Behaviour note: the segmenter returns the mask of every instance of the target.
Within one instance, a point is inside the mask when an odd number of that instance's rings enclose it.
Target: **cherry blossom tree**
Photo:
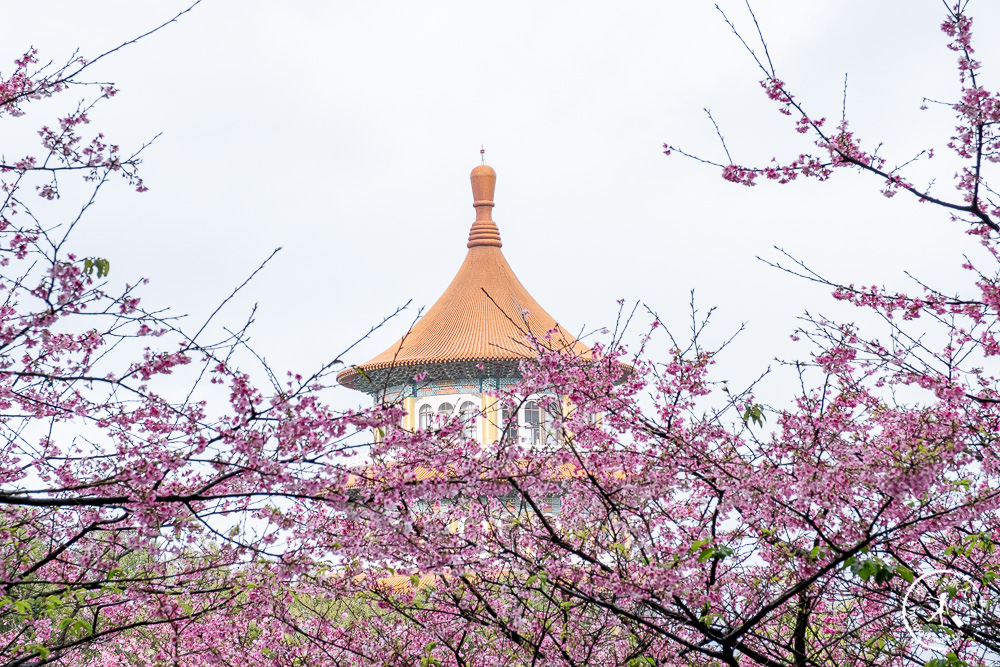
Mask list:
[[[93,198],[119,176],[141,191],[140,156],[86,130],[115,89],[93,85],[90,100],[41,130],[42,152],[2,161],[0,371],[0,665],[588,665],[981,665],[1000,656],[997,611],[1000,391],[994,372],[1000,270],[969,261],[975,292],[953,297],[927,288],[915,295],[828,281],[797,263],[792,270],[829,285],[834,297],[882,317],[888,335],[816,319],[801,329],[800,393],[783,405],[763,405],[752,387],[739,391],[714,378],[721,346],[706,343],[706,319],[693,311],[690,335],[672,335],[655,314],[638,350],[627,351],[616,334],[582,359],[553,346],[554,337],[525,335],[539,355],[522,365],[523,382],[498,397],[512,411],[531,399],[549,414],[544,447],[505,437],[485,444],[469,437],[460,418],[409,431],[399,427],[402,410],[392,403],[342,414],[321,401],[332,367],[257,383],[243,326],[212,340],[208,323],[193,331],[139,300],[141,285],[116,284],[109,258],[76,256],[72,248]],[[943,27],[959,60],[957,127],[949,145],[965,164],[948,196],[911,185],[905,169],[864,150],[844,119],[833,132],[810,114],[763,57],[763,90],[812,142],[810,151],[781,167],[719,164],[725,178],[741,184],[827,177],[846,167],[874,177],[887,195],[903,192],[946,209],[996,263],[1000,207],[986,177],[997,158],[998,95],[982,87],[965,2],[949,8]],[[23,114],[37,101],[85,86],[89,64],[76,58],[61,67],[45,66],[29,51],[0,82],[0,114]],[[93,187],[75,216],[48,221],[45,206],[74,175]],[[933,348],[925,331],[941,333],[944,344]]]
[[[514,407],[531,396],[548,395],[555,445],[541,451],[509,440],[481,445],[462,436],[461,424],[445,423],[429,432],[391,429],[372,450],[372,462],[352,484],[352,507],[328,538],[345,557],[338,578],[319,583],[329,599],[355,601],[336,626],[365,639],[335,653],[343,661],[434,664],[903,665],[984,665],[1000,657],[996,540],[1000,532],[998,436],[1000,404],[995,366],[999,271],[996,266],[1000,205],[988,179],[997,151],[1000,97],[980,83],[981,65],[975,58],[966,1],[949,7],[942,27],[959,62],[955,131],[946,143],[963,164],[948,195],[920,188],[906,177],[911,161],[892,162],[864,149],[845,118],[832,130],[806,110],[763,53],[763,91],[813,144],[787,165],[717,164],[726,180],[749,186],[768,179],[788,183],[801,177],[825,180],[844,168],[875,178],[886,197],[902,192],[944,209],[991,259],[962,267],[974,276],[975,292],[954,297],[927,287],[914,294],[829,281],[797,262],[790,271],[828,285],[834,298],[875,313],[887,326],[881,332],[814,318],[795,335],[812,350],[797,364],[802,391],[786,405],[761,405],[751,388],[738,393],[712,377],[718,351],[704,345],[703,321],[696,319],[690,338],[671,337],[655,318],[643,348],[631,355],[615,344],[595,347],[593,358],[575,359],[537,339],[539,357],[522,367],[524,382],[503,399]],[[651,355],[660,336],[667,336],[667,359]],[[945,342],[935,348],[927,332],[939,334]],[[669,144],[666,153],[689,154]]]
[[[116,92],[114,85],[89,81],[93,65],[131,42],[88,61],[77,54],[59,66],[29,49],[0,80],[0,119],[26,115],[43,99],[83,99],[62,116],[40,127],[38,152],[0,158],[0,606],[0,665],[183,664],[244,659],[240,648],[251,639],[279,651],[290,626],[268,618],[269,608],[287,608],[288,582],[315,567],[312,548],[291,532],[310,502],[323,506],[346,494],[341,459],[354,455],[346,436],[367,433],[381,412],[337,414],[318,399],[333,363],[310,374],[267,379],[258,386],[245,367],[255,359],[246,346],[246,327],[230,327],[214,340],[210,320],[196,330],[185,329],[167,310],[148,309],[139,298],[143,282],[117,282],[111,258],[76,255],[74,248],[95,198],[118,179],[142,193],[141,158],[146,145],[130,152],[88,127]],[[87,188],[76,210],[68,209],[81,184]],[[148,38],[181,15],[140,37]]]

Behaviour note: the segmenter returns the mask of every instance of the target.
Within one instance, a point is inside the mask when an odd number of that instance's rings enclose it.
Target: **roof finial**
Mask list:
[[[467,248],[482,246],[502,247],[499,231],[491,216],[491,210],[494,205],[494,196],[496,177],[495,171],[484,163],[484,149],[480,149],[484,164],[472,169],[471,178],[474,201],[473,205],[476,210],[476,219],[471,228]]]
[[[481,164],[485,166],[485,150],[483,145],[481,145],[481,151],[480,149],[481,159]]]

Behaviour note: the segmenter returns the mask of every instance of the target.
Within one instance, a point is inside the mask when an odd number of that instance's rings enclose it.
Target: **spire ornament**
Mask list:
[[[470,175],[473,193],[473,205],[476,210],[476,219],[471,228],[467,245],[470,249],[476,247],[503,247],[497,225],[492,219],[492,212],[496,178],[495,170],[484,164],[474,168]]]

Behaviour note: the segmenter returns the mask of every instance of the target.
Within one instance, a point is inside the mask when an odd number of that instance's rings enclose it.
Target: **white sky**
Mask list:
[[[613,325],[617,298],[645,301],[682,334],[692,287],[701,306],[718,306],[718,339],[746,320],[749,328],[729,357],[734,379],[747,379],[776,357],[807,354],[787,339],[803,309],[837,312],[826,291],[768,268],[754,257],[777,257],[771,246],[780,245],[835,280],[905,285],[904,269],[951,290],[962,251],[973,248],[942,213],[901,196],[886,201],[874,180],[839,172],[830,183],[744,188],[723,182],[715,169],[660,152],[665,140],[719,161],[724,155],[702,108],[710,107],[737,162],[794,156],[809,147],[759,90],[759,73],[710,2],[357,2],[206,0],[178,23],[106,60],[94,76],[116,82],[122,93],[94,115],[94,126],[127,148],[163,132],[146,156],[144,175],[151,192],[138,196],[119,183],[105,192],[77,239],[79,254],[109,257],[115,279],[150,278],[145,304],[165,304],[200,321],[278,245],[283,251],[222,318],[235,325],[259,302],[254,344],[277,369],[309,370],[331,358],[406,299],[427,307],[442,293],[462,261],[473,213],[468,177],[483,145],[498,176],[495,213],[509,262],[536,299],[570,331]],[[953,121],[947,109],[918,110],[923,96],[951,101],[957,89],[953,56],[938,28],[945,11],[938,0],[756,0],[754,4],[779,75],[815,115],[839,118],[844,72],[849,73],[848,115],[868,147],[882,140],[889,160],[904,161],[923,148],[937,145],[938,193],[951,192],[944,144]],[[0,72],[33,43],[43,57],[62,61],[77,47],[91,57],[173,16],[186,2],[38,0],[4,4],[0,26]],[[987,83],[1000,65],[1000,2],[972,2]],[[412,315],[396,321],[346,359],[359,364],[387,347],[406,330]],[[10,149],[52,117],[30,115],[0,128],[3,153]],[[754,30],[742,1],[720,1],[749,40]],[[365,398],[346,393],[335,400],[351,403]]]

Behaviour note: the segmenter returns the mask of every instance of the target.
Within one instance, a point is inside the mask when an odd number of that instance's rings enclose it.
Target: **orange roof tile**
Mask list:
[[[545,344],[553,349],[568,349],[580,355],[588,355],[589,349],[570,335],[561,330],[555,319],[540,306],[520,282],[502,254],[499,231],[491,216],[496,175],[492,167],[481,165],[473,169],[471,176],[476,217],[469,234],[467,255],[456,276],[440,298],[401,340],[364,364],[347,369],[338,374],[338,381],[348,387],[360,389],[372,372],[393,368],[415,369],[420,367],[458,362],[513,362],[536,355],[536,350],[525,342],[525,336],[528,331],[540,338],[553,329],[559,331]]]

